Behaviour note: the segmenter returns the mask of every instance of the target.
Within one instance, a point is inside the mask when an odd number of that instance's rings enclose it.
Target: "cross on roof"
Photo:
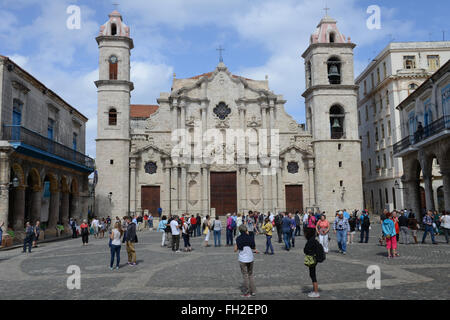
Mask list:
[[[328,16],[328,11],[331,9],[326,6],[324,9],[326,14],[325,15],[327,18]]]
[[[219,46],[218,50],[217,48],[216,50],[220,52],[219,61],[219,62],[223,62],[222,50],[223,51],[225,51],[224,47],[223,49],[222,46]]]
[[[115,6],[115,10],[118,10],[118,7],[121,5],[118,3],[113,3],[113,6]]]

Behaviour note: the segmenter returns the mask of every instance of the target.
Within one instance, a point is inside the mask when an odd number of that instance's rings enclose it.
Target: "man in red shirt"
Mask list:
[[[194,215],[191,215],[190,222],[189,220],[190,224],[190,226],[189,233],[191,237],[193,234],[194,238],[196,236],[196,232],[197,228],[196,227],[197,221]]]

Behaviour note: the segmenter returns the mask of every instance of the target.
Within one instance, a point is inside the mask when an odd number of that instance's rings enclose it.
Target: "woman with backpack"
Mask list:
[[[161,247],[163,247],[165,246],[166,238],[166,231],[165,231],[167,224],[167,218],[164,214],[164,216],[162,216],[161,220],[159,223],[157,230],[158,232],[162,232],[162,238]]]
[[[322,263],[325,259],[325,255],[324,250],[321,244],[315,239],[316,229],[307,228],[304,234],[307,241],[304,248],[304,252],[305,256],[304,263],[309,269],[309,273],[312,281],[313,286],[313,290],[308,295],[308,297],[313,298],[319,298],[320,296],[318,288],[318,284],[316,274],[316,269],[317,263]]]
[[[391,213],[387,211],[386,215],[386,219],[383,221],[382,226],[382,232],[386,242],[386,246],[388,254],[388,259],[394,257],[394,256],[398,257],[399,255],[397,252],[397,240],[396,235],[395,224],[392,218],[391,217]]]

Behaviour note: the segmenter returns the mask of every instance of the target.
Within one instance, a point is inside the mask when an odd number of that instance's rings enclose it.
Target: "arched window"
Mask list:
[[[309,60],[306,66],[306,71],[307,85],[308,89],[312,84],[312,72],[311,63]]]
[[[329,83],[332,84],[341,84],[341,64],[340,60],[336,57],[331,57],[333,58],[328,59],[327,63],[328,65],[328,75]]]
[[[418,85],[414,83],[412,83],[408,85],[408,94],[410,94],[417,89]]]
[[[332,31],[329,35],[329,41],[330,43],[334,43],[335,41],[335,35]]]
[[[109,125],[114,126],[118,125],[117,124],[117,113],[116,109],[113,108],[109,110],[109,122],[108,120]]]
[[[114,22],[112,25],[111,23],[111,35],[113,36],[117,35],[117,26]]]
[[[344,135],[344,120],[345,116],[343,108],[337,105],[335,105],[330,108],[330,123],[331,139],[342,139]]]
[[[109,79],[112,80],[117,80],[118,76],[118,59],[115,55],[111,55],[109,59]]]

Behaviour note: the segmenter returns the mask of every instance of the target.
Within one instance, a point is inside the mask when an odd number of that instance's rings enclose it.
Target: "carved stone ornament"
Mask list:
[[[186,121],[186,123],[185,123],[187,127],[193,127],[195,126],[196,118],[194,116],[190,116]]]
[[[289,126],[289,130],[292,131],[293,131],[297,132],[298,130],[298,125],[295,121],[291,121],[293,122],[290,122]]]
[[[153,118],[149,118],[146,120],[145,129],[150,130],[154,129],[156,127],[156,123]]]
[[[254,114],[249,121],[247,123],[247,127],[260,127],[261,125],[261,119],[256,117]]]
[[[157,166],[155,162],[151,161],[150,162],[146,162],[144,168],[146,173],[151,174],[155,174],[157,171]]]
[[[228,128],[230,127],[228,119],[222,120],[218,119],[216,123],[216,128]]]
[[[294,174],[298,173],[299,169],[299,166],[297,162],[289,162],[287,166],[287,169],[289,173]]]

